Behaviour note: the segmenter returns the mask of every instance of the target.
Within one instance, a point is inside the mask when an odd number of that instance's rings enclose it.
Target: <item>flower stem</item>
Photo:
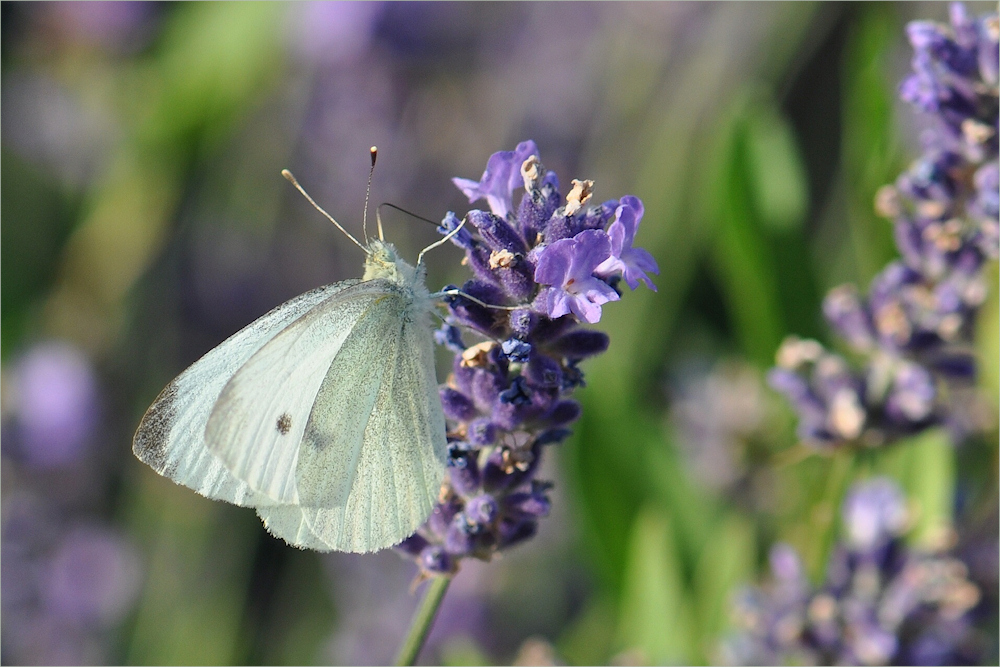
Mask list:
[[[451,576],[436,576],[431,578],[429,587],[415,613],[409,630],[395,661],[395,665],[414,665],[423,646],[451,580]]]

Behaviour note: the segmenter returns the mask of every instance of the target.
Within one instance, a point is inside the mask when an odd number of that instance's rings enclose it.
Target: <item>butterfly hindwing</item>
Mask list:
[[[268,532],[272,535],[300,548],[322,551],[330,551],[335,548],[321,539],[316,535],[306,517],[306,509],[296,505],[272,505],[257,508],[257,512]]]
[[[312,290],[282,304],[233,335],[205,355],[167,385],[144,415],[134,437],[133,450],[136,456],[159,473],[208,497],[246,506],[265,505],[270,501],[230,472],[226,467],[206,446],[204,437],[206,425],[219,396],[228,381],[255,353],[293,322],[318,304],[359,281],[350,280]]]

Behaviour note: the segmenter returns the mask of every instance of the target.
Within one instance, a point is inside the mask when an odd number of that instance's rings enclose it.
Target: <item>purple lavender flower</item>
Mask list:
[[[452,178],[455,184],[469,199],[472,204],[479,199],[486,199],[493,214],[505,219],[512,210],[512,194],[524,181],[521,172],[522,166],[529,157],[539,155],[537,147],[533,141],[529,140],[520,143],[514,151],[503,151],[495,153],[488,160],[486,169],[478,182],[458,177]]]
[[[969,613],[979,601],[981,591],[968,579],[966,565],[947,553],[923,552],[908,547],[902,539],[908,524],[904,498],[897,485],[884,477],[857,484],[849,493],[843,506],[843,520],[848,539],[834,548],[823,585],[813,589],[804,578],[798,556],[790,546],[778,544],[770,552],[774,582],[769,587],[744,590],[735,601],[738,632],[725,643],[721,656],[731,664],[978,664],[984,647],[975,635]]]
[[[601,315],[601,305],[610,301],[617,301],[620,297],[607,283],[594,276],[595,270],[610,258],[611,244],[607,233],[596,230],[585,230],[571,239],[562,239],[546,247],[539,253],[534,278],[538,284],[550,286],[540,292],[536,304],[548,317],[555,319],[572,312],[580,320],[590,323],[599,322]]]
[[[642,248],[633,248],[633,241],[644,211],[641,201],[633,196],[622,197],[620,206],[616,209],[615,220],[607,230],[611,243],[611,255],[598,266],[595,272],[599,275],[607,277],[617,274],[621,275],[630,289],[635,290],[641,280],[651,289],[656,290],[655,286],[647,275],[648,272],[658,275],[659,271],[657,264],[650,254]]]
[[[292,51],[307,60],[319,63],[335,63],[353,61],[363,54],[369,44],[376,23],[384,9],[384,4],[379,2],[363,3],[310,1],[292,5],[290,18],[289,45]]]
[[[997,151],[998,93],[996,67],[998,19],[996,14],[974,20],[960,3],[951,5],[951,26],[913,21],[907,31],[914,49],[913,72],[901,85],[901,97],[929,115],[932,126],[925,135],[925,153],[890,186],[883,187],[876,196],[876,210],[894,221],[895,241],[903,259],[891,263],[873,279],[866,297],[849,285],[831,290],[824,303],[824,313],[835,330],[866,359],[865,369],[854,374],[854,390],[834,389],[816,372],[820,355],[825,365],[847,366],[845,361],[823,352],[811,360],[799,359],[789,363],[796,341],[784,345],[770,382],[794,403],[801,416],[799,433],[808,441],[830,445],[862,440],[871,446],[942,421],[950,421],[958,435],[969,430],[949,403],[976,373],[966,349],[972,338],[974,316],[987,297],[982,267],[1000,254]]]
[[[30,464],[40,467],[52,467],[70,464],[81,457],[89,443],[98,422],[98,399],[96,378],[87,359],[77,349],[65,344],[52,342],[35,346],[15,364],[12,402],[20,455]]]
[[[471,210],[466,216],[467,224],[451,241],[463,249],[474,277],[461,286],[461,294],[449,298],[449,314],[436,339],[456,351],[451,374],[441,392],[450,446],[450,470],[439,501],[427,523],[397,549],[415,560],[424,574],[454,572],[465,557],[487,560],[495,553],[534,536],[538,519],[550,513],[549,483],[534,478],[546,447],[563,441],[571,432],[566,427],[579,417],[580,405],[567,396],[584,381],[578,362],[607,350],[608,338],[603,333],[581,329],[578,324],[598,322],[603,304],[621,298],[610,283],[621,273],[656,269],[647,252],[632,246],[643,204],[633,197],[589,207],[593,182],[576,180],[563,200],[555,173],[544,170],[534,143],[526,140],[515,151],[494,153],[481,180],[453,179],[471,201],[486,197],[492,211]],[[617,257],[625,266],[600,274],[596,269],[612,256],[611,226],[619,239]],[[449,212],[438,231],[446,233],[457,228],[459,219]],[[520,203],[515,207],[512,194],[519,184],[525,188]],[[462,337],[472,334],[482,342],[468,343]]]
[[[49,612],[65,619],[70,623],[88,626],[109,627],[118,623],[134,603],[139,591],[142,576],[139,556],[133,545],[115,531],[105,527],[81,525],[69,531],[47,564],[43,579],[42,596],[43,602]]]

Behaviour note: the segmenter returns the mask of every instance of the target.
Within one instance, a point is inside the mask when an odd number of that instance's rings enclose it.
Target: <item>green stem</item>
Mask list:
[[[415,613],[410,628],[397,656],[395,665],[414,665],[428,635],[441,603],[451,581],[451,576],[433,576],[426,593]]]

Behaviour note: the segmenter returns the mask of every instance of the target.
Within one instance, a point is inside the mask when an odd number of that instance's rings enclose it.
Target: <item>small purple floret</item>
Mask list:
[[[512,193],[524,183],[520,172],[521,166],[529,156],[538,155],[538,149],[534,142],[529,140],[519,144],[514,151],[503,151],[495,153],[489,158],[486,169],[478,182],[462,178],[453,178],[453,183],[468,197],[470,204],[480,199],[486,199],[493,214],[505,219],[512,210]]]
[[[656,287],[646,273],[659,274],[658,266],[654,258],[645,249],[632,247],[644,210],[642,202],[634,196],[621,197],[620,203],[615,212],[615,218],[607,232],[610,239],[610,256],[599,265],[595,272],[599,275],[606,277],[620,274],[630,289],[636,289],[640,281],[644,282],[651,290],[656,291]]]
[[[540,293],[537,302],[549,317],[557,318],[570,313],[589,324],[600,321],[602,304],[619,299],[619,295],[606,283],[593,275],[596,268],[610,256],[611,248],[608,235],[598,230],[587,230],[570,239],[562,239],[546,247],[539,253],[534,279],[541,285],[549,286]]]

